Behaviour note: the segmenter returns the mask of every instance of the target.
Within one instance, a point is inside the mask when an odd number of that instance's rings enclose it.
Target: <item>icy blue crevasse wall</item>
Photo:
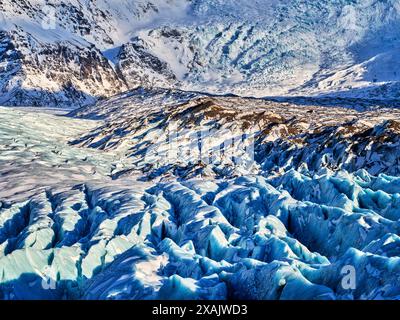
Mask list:
[[[350,174],[344,171],[311,177],[292,170],[278,178],[269,179],[259,176],[238,178],[230,181],[211,181],[192,180],[180,182],[161,183],[148,189],[129,187],[118,189],[109,186],[87,185],[56,194],[50,192],[39,195],[26,202],[10,206],[3,203],[0,218],[0,297],[7,299],[45,298],[106,299],[220,299],[231,298],[254,299],[349,299],[398,298],[400,289],[398,275],[400,271],[399,248],[399,179],[383,175],[374,177],[363,171]],[[352,290],[343,289],[341,272],[345,266],[353,266],[356,272],[356,288]]]

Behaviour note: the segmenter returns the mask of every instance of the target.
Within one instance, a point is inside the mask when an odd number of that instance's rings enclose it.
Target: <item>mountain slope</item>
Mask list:
[[[397,100],[399,92],[398,77],[400,67],[396,57],[399,49],[400,11],[398,1],[358,1],[342,0],[313,2],[307,0],[285,1],[216,1],[206,0],[128,1],[118,2],[69,0],[62,3],[46,0],[28,1],[6,1],[0,3],[3,19],[0,28],[6,30],[13,46],[14,54],[21,56],[19,74],[3,74],[3,104],[29,104],[29,98],[17,98],[38,90],[38,96],[53,96],[53,105],[65,100],[82,104],[138,86],[160,86],[218,93],[234,93],[247,96],[310,95],[329,95]],[[90,55],[93,64],[85,67],[96,71],[96,76],[79,68],[79,59],[85,60]],[[62,50],[68,51],[78,62],[59,57]],[[33,61],[39,61],[34,66],[36,73],[28,70]],[[65,80],[71,72],[75,74],[70,83]],[[8,60],[4,56],[0,63],[8,65]],[[43,99],[43,105],[50,102],[51,97]],[[40,84],[34,79],[43,74]],[[15,40],[15,33],[21,38]]]
[[[99,51],[87,43],[68,41],[63,40],[53,43],[44,43],[31,34],[18,29],[11,32],[1,32],[0,37],[4,48],[1,53],[0,86],[0,104],[4,105],[59,106],[67,106],[91,104],[101,97],[106,97],[117,93],[126,86],[119,78],[108,62]]]

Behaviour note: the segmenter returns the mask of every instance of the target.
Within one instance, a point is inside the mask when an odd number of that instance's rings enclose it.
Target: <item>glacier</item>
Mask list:
[[[95,0],[1,0],[0,5],[0,300],[320,300],[400,300],[400,67],[400,0],[254,0],[135,0],[117,1]]]
[[[99,103],[69,112],[51,109],[0,108],[0,299],[62,299],[107,300],[200,299],[323,300],[400,299],[400,240],[399,115],[397,109],[370,108],[360,112],[353,109],[243,98],[155,88],[151,90],[140,88]],[[223,149],[208,158],[203,155],[215,150],[215,146]],[[255,144],[253,158],[246,151],[251,144]],[[354,272],[354,279],[348,283],[348,273]],[[228,139],[238,136],[237,145]]]

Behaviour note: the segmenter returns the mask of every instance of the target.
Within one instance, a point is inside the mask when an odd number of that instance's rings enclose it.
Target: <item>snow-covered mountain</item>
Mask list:
[[[4,0],[0,3],[2,32],[1,75],[1,103],[27,105],[37,103],[45,105],[49,103],[66,105],[68,100],[79,105],[88,104],[101,97],[106,97],[139,86],[157,86],[218,93],[234,93],[247,96],[312,95],[335,95],[367,98],[398,99],[400,68],[397,57],[400,49],[400,5],[398,0],[378,1],[345,0],[323,1],[295,0],[221,1],[211,0],[93,1],[71,0],[62,2],[47,0],[26,1],[22,0],[12,1]]]

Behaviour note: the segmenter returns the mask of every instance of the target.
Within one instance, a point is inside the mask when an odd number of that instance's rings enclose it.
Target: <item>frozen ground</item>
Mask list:
[[[80,108],[68,115],[40,113],[35,110],[0,108],[0,289],[0,298],[7,299],[254,299],[398,299],[400,295],[400,202],[399,153],[400,115],[398,111],[385,109],[358,111],[346,108],[296,105],[292,103],[221,97],[176,91],[139,89],[91,107]]]

